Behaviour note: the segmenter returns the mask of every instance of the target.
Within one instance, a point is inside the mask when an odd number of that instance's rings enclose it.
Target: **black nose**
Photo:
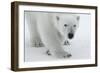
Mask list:
[[[68,36],[69,39],[72,39],[74,35],[72,34],[74,33],[69,33]]]

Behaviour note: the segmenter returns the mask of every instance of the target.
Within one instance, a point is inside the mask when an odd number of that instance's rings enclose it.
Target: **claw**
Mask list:
[[[66,56],[63,57],[66,58]]]
[[[73,55],[69,54],[68,53],[67,57],[71,57]]]
[[[70,44],[67,40],[66,42],[65,40],[64,45],[70,45]]]
[[[48,50],[47,49],[47,54],[50,55],[51,55],[50,51]]]

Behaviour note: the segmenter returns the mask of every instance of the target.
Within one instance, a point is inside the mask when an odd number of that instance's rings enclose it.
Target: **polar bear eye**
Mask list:
[[[65,24],[63,25],[66,27],[69,25]]]
[[[73,27],[76,27],[76,25],[73,25]]]

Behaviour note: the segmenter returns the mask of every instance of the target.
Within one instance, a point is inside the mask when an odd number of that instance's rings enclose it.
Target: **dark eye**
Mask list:
[[[73,25],[73,27],[76,27],[76,25]]]
[[[66,27],[69,25],[65,24],[63,25]]]

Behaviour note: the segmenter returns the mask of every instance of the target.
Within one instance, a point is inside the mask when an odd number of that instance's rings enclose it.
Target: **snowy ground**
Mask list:
[[[53,56],[49,56],[46,54],[47,49],[45,47],[39,47],[39,48],[36,48],[36,47],[30,47],[30,48],[27,47],[27,49],[25,50],[25,60],[26,62],[32,62],[32,61],[50,61],[50,60],[58,60],[59,59]],[[90,49],[89,46],[87,42],[84,44],[85,41],[81,42],[81,44],[80,45],[76,43],[76,44],[74,42],[72,43],[72,47],[67,48],[67,46],[64,46],[64,47],[66,51],[70,52],[72,54],[72,57],[66,59],[74,59],[75,60],[75,59],[89,59],[89,58],[92,58],[90,57],[91,54],[90,54]],[[83,43],[83,44],[82,43]],[[82,45],[81,45],[82,44]],[[87,44],[87,45],[86,44]]]

